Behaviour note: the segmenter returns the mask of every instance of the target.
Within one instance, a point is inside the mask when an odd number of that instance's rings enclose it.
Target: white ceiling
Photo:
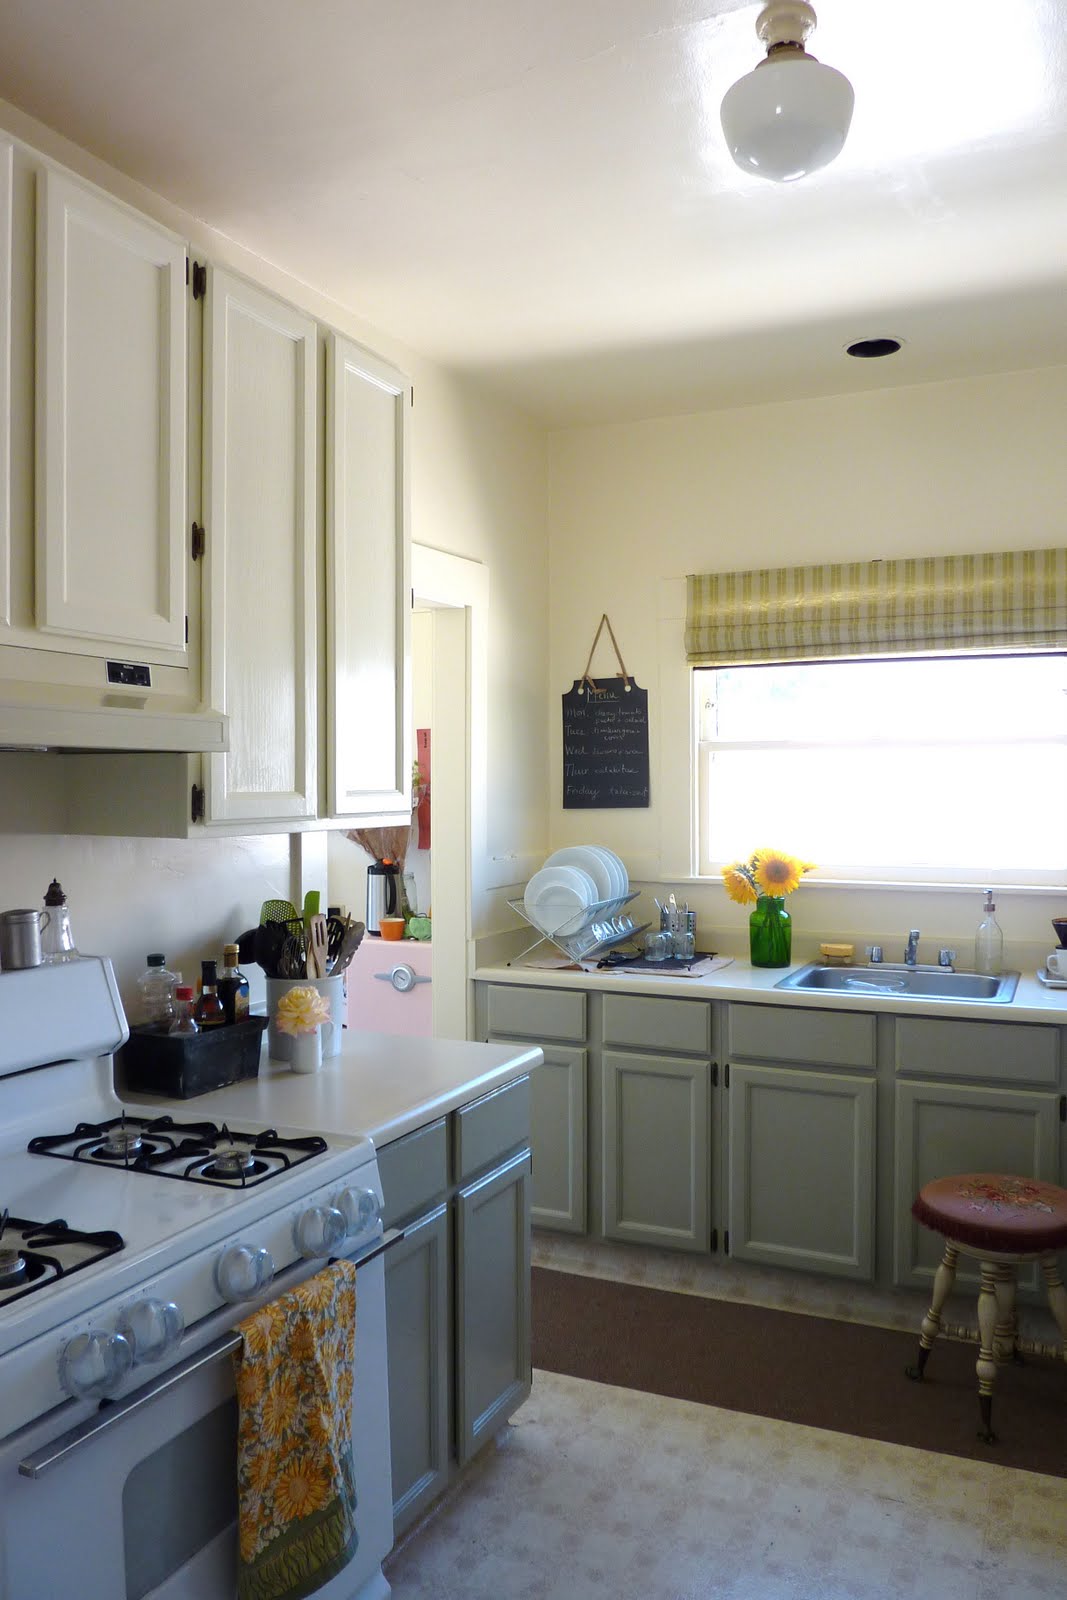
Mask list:
[[[785,187],[742,175],[724,151],[717,109],[726,87],[762,57],[753,26],[761,5],[737,0],[251,0],[4,0],[0,10],[0,95],[428,356],[481,373],[550,423],[632,417],[1067,362],[1067,0],[894,0],[817,0],[819,26],[808,48],[852,79],[857,107],[845,153],[826,171]],[[901,353],[878,364],[845,357],[846,342],[886,333],[907,341]]]

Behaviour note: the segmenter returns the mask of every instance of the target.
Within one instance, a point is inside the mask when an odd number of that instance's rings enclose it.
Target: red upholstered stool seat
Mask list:
[[[993,1174],[977,1173],[937,1179],[923,1186],[912,1207],[912,1214],[926,1227],[961,1245],[980,1251],[1038,1254],[1067,1248],[1067,1190],[1038,1180]]]
[[[1067,1299],[1055,1253],[1067,1248],[1067,1189],[1034,1179],[1003,1174],[969,1173],[936,1179],[923,1186],[913,1204],[912,1213],[921,1224],[943,1236],[946,1248],[935,1276],[932,1303],[923,1320],[917,1364],[907,1370],[909,1376],[920,1380],[940,1325],[942,1309],[953,1283],[960,1253],[981,1261],[981,1282],[978,1307],[981,1346],[976,1366],[982,1424],[979,1437],[992,1443],[991,1408],[997,1365],[1014,1353],[1016,1334],[1015,1301],[1015,1269],[1018,1262],[1039,1259],[1044,1276],[1050,1306],[1063,1338],[1064,1357],[1067,1361]]]

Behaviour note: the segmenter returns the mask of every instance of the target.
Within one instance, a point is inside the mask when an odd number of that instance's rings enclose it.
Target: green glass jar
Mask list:
[[[750,960],[753,967],[772,968],[789,966],[791,957],[791,919],[781,896],[760,895],[749,919],[750,947]]]

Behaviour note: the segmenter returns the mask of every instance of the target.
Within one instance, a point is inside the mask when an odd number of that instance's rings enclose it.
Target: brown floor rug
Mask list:
[[[916,1358],[918,1335],[537,1268],[532,1273],[533,1366],[556,1373],[899,1444],[1067,1477],[1067,1365],[1038,1357],[1000,1368],[993,1408],[994,1446],[979,1443],[975,1346],[940,1339],[931,1353],[923,1383],[907,1380],[903,1369]]]

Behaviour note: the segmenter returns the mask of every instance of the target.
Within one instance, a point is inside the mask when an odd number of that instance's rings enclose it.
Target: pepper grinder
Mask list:
[[[74,942],[66,896],[58,880],[52,879],[44,899],[45,911],[41,921],[41,946],[43,961],[55,964],[77,959],[78,953]]]

